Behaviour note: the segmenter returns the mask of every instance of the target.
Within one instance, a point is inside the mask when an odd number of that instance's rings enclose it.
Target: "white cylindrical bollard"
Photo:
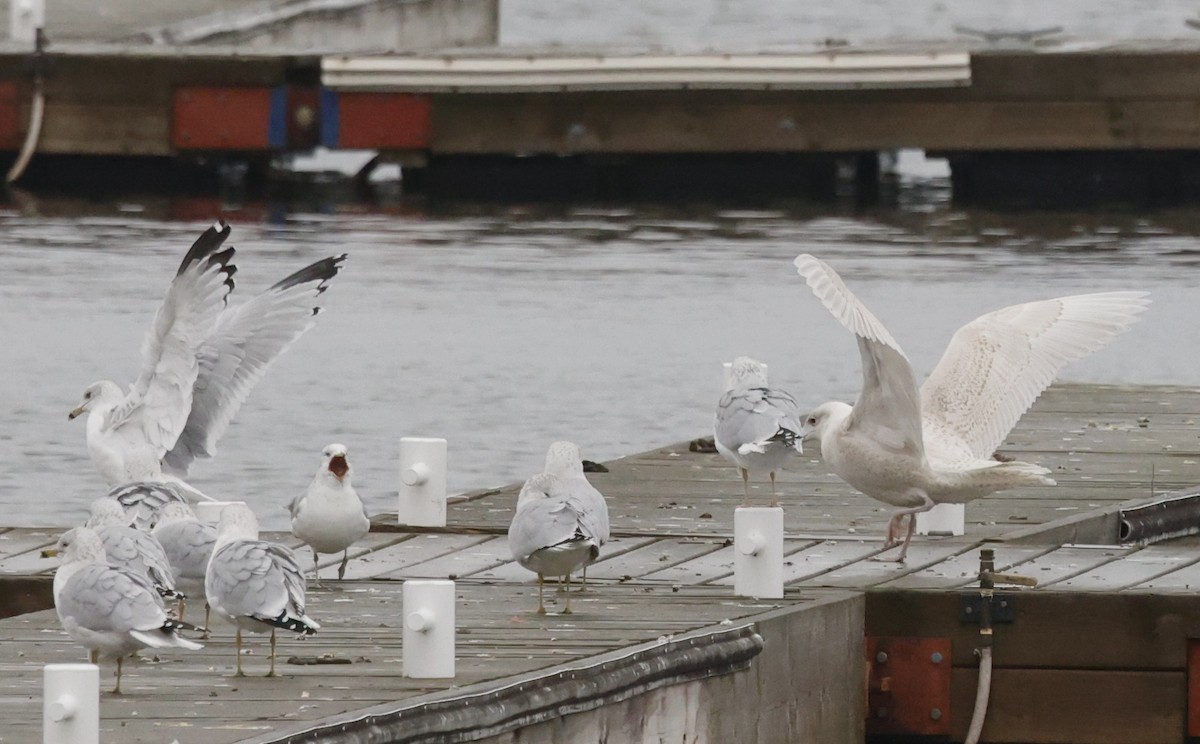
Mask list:
[[[965,534],[965,504],[946,503],[936,505],[932,510],[916,514],[915,533],[922,535],[949,535],[960,536]]]
[[[400,477],[398,512],[398,523],[402,525],[423,526],[445,526],[447,521],[446,498],[447,443],[445,439],[437,438],[403,437],[400,441],[399,471]]]
[[[221,511],[227,506],[233,504],[240,504],[245,505],[244,501],[200,501],[193,505],[193,508],[199,521],[212,524],[217,524],[220,520]]]
[[[453,678],[455,674],[455,582],[448,580],[413,580],[404,581],[402,609],[404,623],[402,637],[402,668],[404,676],[412,678]]]
[[[733,383],[731,378],[732,364],[731,362],[723,362],[723,384],[722,391],[723,393],[733,389]],[[768,365],[763,362],[762,367],[764,375],[768,375]]]
[[[767,599],[783,597],[783,531],[784,515],[781,507],[743,507],[735,509],[734,534],[735,574],[735,593],[739,596]]]
[[[92,664],[48,664],[44,667],[43,744],[99,744],[99,667]]]

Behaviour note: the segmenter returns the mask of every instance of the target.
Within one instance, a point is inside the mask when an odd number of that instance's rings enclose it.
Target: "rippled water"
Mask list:
[[[806,403],[855,394],[859,371],[855,344],[810,295],[790,266],[796,253],[810,251],[830,261],[886,322],[923,375],[958,325],[1003,304],[1066,293],[1129,287],[1153,290],[1155,305],[1135,331],[1069,371],[1068,379],[1196,384],[1200,334],[1195,323],[1195,274],[1200,265],[1200,229],[1191,214],[1003,216],[960,212],[929,199],[896,208],[863,214],[831,208],[778,211],[603,209],[485,211],[440,215],[398,210],[371,214],[357,208],[325,214],[248,212],[227,214],[239,252],[238,295],[244,298],[321,255],[348,250],[351,260],[325,296],[327,313],[259,384],[221,444],[218,456],[193,468],[193,482],[214,496],[248,499],[271,528],[285,525],[283,505],[306,484],[325,443],[345,441],[373,511],[393,508],[397,440],[404,435],[445,436],[450,442],[452,490],[503,484],[538,470],[548,442],[572,438],[592,460],[628,454],[706,432],[720,384],[720,362],[744,353],[769,362],[773,379]],[[170,219],[165,209],[67,204],[40,210],[63,218],[0,213],[0,331],[5,389],[0,445],[0,501],[6,525],[64,525],[74,522],[103,487],[86,456],[83,422],[65,419],[87,383],[106,376],[127,384],[137,373],[139,343],[184,249],[207,223]]]

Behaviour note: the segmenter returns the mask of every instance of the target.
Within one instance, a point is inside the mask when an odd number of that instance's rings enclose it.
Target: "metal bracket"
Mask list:
[[[991,599],[991,619],[993,623],[1012,623],[1015,617],[1014,602],[1014,594],[994,594]],[[982,597],[977,593],[964,593],[960,598],[960,622],[967,624],[979,625],[982,608]]]
[[[952,664],[950,638],[881,637],[866,636],[866,645],[868,673],[868,711],[865,725],[868,735],[947,736],[952,732],[950,715]]]

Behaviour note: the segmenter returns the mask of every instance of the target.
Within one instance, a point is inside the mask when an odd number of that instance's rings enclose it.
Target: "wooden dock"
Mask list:
[[[353,554],[348,582],[312,591],[312,611],[324,627],[312,640],[281,640],[281,679],[232,679],[232,644],[226,628],[202,651],[131,665],[126,674],[127,696],[102,700],[103,728],[113,740],[203,742],[349,741],[370,726],[385,728],[401,718],[497,741],[522,726],[522,741],[585,739],[606,730],[610,740],[638,740],[646,730],[669,731],[732,741],[861,741],[864,729],[880,742],[893,733],[964,736],[974,692],[978,627],[963,621],[962,604],[976,582],[980,548],[995,550],[998,571],[1037,579],[1037,588],[1003,590],[1015,617],[995,629],[996,676],[985,741],[1178,742],[1188,729],[1188,690],[1200,688],[1200,648],[1188,639],[1200,637],[1200,538],[1186,538],[1146,545],[1119,545],[1116,520],[1121,509],[1200,484],[1200,391],[1188,388],[1063,385],[1052,388],[1023,419],[1001,451],[1052,468],[1060,485],[1000,493],[968,505],[966,536],[916,538],[905,564],[869,560],[880,553],[887,511],[839,482],[811,457],[799,458],[784,476],[786,597],[769,603],[732,597],[732,516],[742,488],[735,470],[717,455],[692,451],[687,442],[615,461],[588,477],[609,499],[614,538],[589,575],[589,592],[573,599],[577,615],[536,617],[533,577],[510,561],[504,536],[516,497],[516,485],[452,498],[446,529],[408,529],[383,516]],[[0,706],[1,742],[33,742],[40,737],[39,675],[43,663],[81,659],[81,651],[62,634],[50,609],[1,620]],[[427,577],[458,581],[458,677],[444,682],[400,677],[399,581]],[[44,608],[52,564],[37,552],[56,538],[55,530],[7,530],[0,534],[0,569],[6,581]],[[937,672],[929,684],[862,691],[864,640],[893,650],[887,677],[903,677],[901,639],[925,639],[922,675]],[[622,659],[649,653],[663,671],[655,685],[623,697],[599,681],[620,679]],[[522,683],[585,700],[565,722],[549,723],[567,709],[527,692]],[[897,711],[931,710],[917,731],[898,729]],[[714,651],[681,677],[682,659],[702,646]],[[261,640],[247,659],[249,671],[266,668]],[[950,662],[930,668],[928,647]],[[765,501],[768,486],[760,482],[753,492]]]

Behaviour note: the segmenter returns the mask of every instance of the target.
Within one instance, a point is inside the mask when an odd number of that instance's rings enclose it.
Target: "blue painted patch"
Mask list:
[[[271,148],[282,149],[287,146],[288,138],[288,93],[287,86],[279,86],[271,90],[268,138],[268,143]]]
[[[340,147],[340,120],[339,97],[337,92],[323,87],[320,91],[319,105],[320,109],[320,145],[331,149]]]

